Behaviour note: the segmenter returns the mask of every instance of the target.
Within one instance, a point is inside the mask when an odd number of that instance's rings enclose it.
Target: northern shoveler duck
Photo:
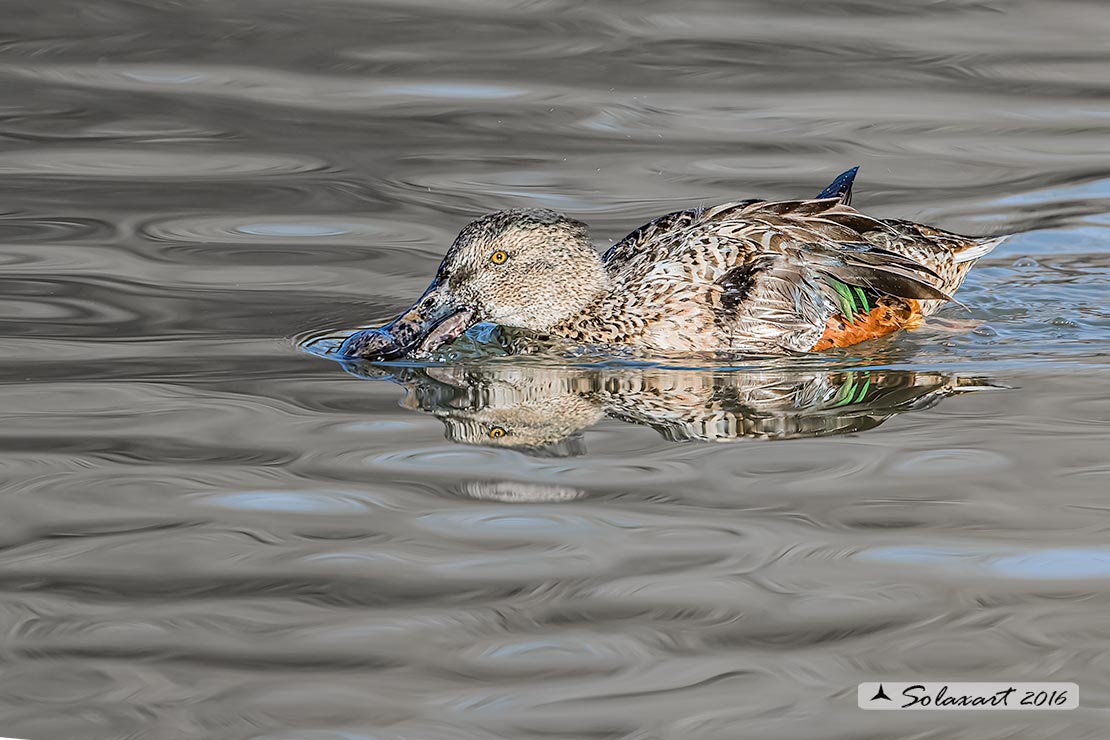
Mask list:
[[[669,213],[637,229],[599,256],[591,243],[587,225],[549,210],[517,209],[492,213],[467,225],[449,249],[428,289],[413,305],[384,327],[356,332],[341,345],[340,355],[377,361],[435,349],[481,321],[516,327],[589,345],[616,345],[666,353],[708,351],[769,353],[818,351],[846,346],[911,327],[949,301],[974,263],[1005,238],[973,238],[902,220],[871,218],[850,206],[855,167],[840,176],[814,199],[781,201],[748,200]]]

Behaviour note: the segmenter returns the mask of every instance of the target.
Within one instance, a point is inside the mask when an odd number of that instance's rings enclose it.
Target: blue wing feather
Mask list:
[[[846,205],[850,205],[854,180],[860,166],[855,166],[836,177],[817,197],[817,199],[838,198]]]

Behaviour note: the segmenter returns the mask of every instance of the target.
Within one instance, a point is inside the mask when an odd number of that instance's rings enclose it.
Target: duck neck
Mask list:
[[[547,332],[551,335],[577,342],[602,344],[620,341],[619,324],[616,320],[620,313],[622,301],[619,300],[611,278],[599,258],[594,272],[591,265],[591,274],[582,278],[591,286],[590,299],[583,304],[580,310],[551,327]]]

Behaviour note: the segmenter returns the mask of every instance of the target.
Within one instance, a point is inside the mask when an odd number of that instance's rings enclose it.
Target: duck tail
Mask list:
[[[983,257],[989,253],[1009,237],[1011,235],[1002,235],[1004,236],[989,237],[977,239],[970,239],[963,248],[954,252],[954,261],[958,264],[966,263],[975,261]]]

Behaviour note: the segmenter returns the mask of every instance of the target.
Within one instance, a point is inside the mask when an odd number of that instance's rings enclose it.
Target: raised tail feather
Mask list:
[[[818,200],[823,199],[838,198],[842,204],[850,206],[854,179],[859,169],[858,165],[837,176],[817,197]]]

